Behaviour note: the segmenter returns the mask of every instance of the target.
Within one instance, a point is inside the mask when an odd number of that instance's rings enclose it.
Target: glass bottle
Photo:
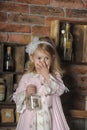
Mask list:
[[[0,78],[0,102],[1,102],[5,101],[6,95],[6,87],[5,80],[2,78]]]
[[[14,71],[15,69],[15,63],[14,59],[12,55],[12,47],[11,46],[7,46],[7,49],[4,63],[4,70],[7,71]]]
[[[63,56],[65,61],[72,61],[72,45],[73,39],[72,35],[70,31],[70,24],[68,23],[65,24],[65,31],[64,36],[63,40],[64,38],[63,45],[64,50],[63,48],[64,52],[63,50]]]

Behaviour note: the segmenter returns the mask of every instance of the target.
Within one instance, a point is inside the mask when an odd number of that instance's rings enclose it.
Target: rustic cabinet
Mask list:
[[[25,68],[25,45],[21,44],[9,43],[0,43],[0,78],[3,78],[5,81],[6,92],[5,94],[6,96],[5,101],[1,101],[0,104],[0,130],[14,130],[16,125],[17,121],[16,107],[15,104],[12,99],[12,95],[15,90],[17,87],[18,83],[22,76],[24,72]],[[6,53],[6,47],[9,46],[13,48],[12,53],[13,57],[15,61],[15,70],[10,72],[11,71],[4,71],[4,61]]]
[[[79,69],[83,67],[81,66],[86,66],[87,64],[87,23],[82,23],[73,21],[59,20],[53,20],[51,23],[50,35],[52,38],[56,43],[57,51],[58,51],[61,64],[61,65],[65,71],[65,76],[64,74],[63,80],[65,84],[69,89],[70,90],[69,93],[63,94],[61,97],[63,107],[66,118],[71,129],[72,130],[86,130],[87,128],[87,124],[86,126],[87,120],[87,114],[86,117],[83,116],[79,118],[79,117],[72,115],[74,114],[69,112],[72,110],[74,110],[76,111],[76,115],[79,114],[80,117],[81,113],[80,111],[78,114],[78,111],[81,110],[87,113],[87,110],[85,98],[87,95],[87,87],[83,88],[84,87],[84,83],[83,86],[81,86],[79,85],[82,85],[82,82],[76,80],[79,80],[79,76],[86,74],[86,72],[84,72]],[[73,37],[72,47],[73,51],[73,57],[71,61],[68,61],[68,62],[63,59],[62,60],[60,44],[61,44],[61,29],[65,29],[63,27],[63,25],[68,22],[70,25],[70,31]],[[74,69],[77,68],[78,65],[78,71],[81,71],[79,74],[79,72],[75,72]],[[83,77],[82,79],[84,79]]]
[[[72,44],[73,54],[73,58],[71,62],[71,63],[76,64],[81,64],[86,63],[87,65],[87,55],[86,57],[87,53],[87,45],[86,43],[87,39],[86,34],[87,36],[87,25],[86,23],[82,23],[70,21],[57,20],[53,20],[51,23],[50,35],[55,42],[57,47],[57,49],[58,47],[60,52],[62,50],[60,50],[61,48],[60,47],[62,35],[61,30],[65,31],[65,27],[64,27],[66,23],[69,23],[70,27],[70,32],[68,32],[72,34],[73,41]],[[61,60],[61,56],[60,54],[60,58]]]

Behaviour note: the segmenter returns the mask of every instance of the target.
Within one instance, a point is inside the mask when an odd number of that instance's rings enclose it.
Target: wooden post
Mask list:
[[[51,27],[50,32],[50,36],[55,42],[57,47],[59,43],[59,29],[60,27],[59,20],[54,20],[52,21],[51,22]]]

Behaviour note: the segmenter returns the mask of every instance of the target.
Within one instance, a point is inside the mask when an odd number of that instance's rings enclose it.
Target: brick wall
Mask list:
[[[45,35],[49,35],[50,29],[50,21],[54,19],[64,19],[76,21],[87,21],[87,4],[86,0],[85,2],[81,0],[43,0],[45,1],[37,0],[1,0],[0,3],[0,41],[10,42],[27,43],[30,41],[30,37],[33,35],[40,35],[38,36]]]
[[[86,22],[87,22],[87,0],[0,0],[0,41],[5,42],[13,42],[27,44],[30,40],[32,35],[33,36],[43,36],[48,35],[49,37],[50,29],[50,24],[51,20],[55,20],[56,19],[60,20],[64,19],[73,21]],[[78,85],[76,86],[81,90],[85,90],[86,96],[87,94],[87,65],[77,65],[70,69],[72,73],[75,76],[73,76]],[[77,75],[76,73],[77,71]]]

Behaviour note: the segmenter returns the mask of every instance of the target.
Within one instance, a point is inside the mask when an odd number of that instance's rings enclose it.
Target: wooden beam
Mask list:
[[[70,110],[70,113],[72,117],[77,118],[87,118],[87,111],[83,110]]]
[[[55,42],[56,46],[58,46],[59,42],[59,29],[60,27],[59,20],[54,20],[52,21],[51,22],[50,35],[50,36]]]

